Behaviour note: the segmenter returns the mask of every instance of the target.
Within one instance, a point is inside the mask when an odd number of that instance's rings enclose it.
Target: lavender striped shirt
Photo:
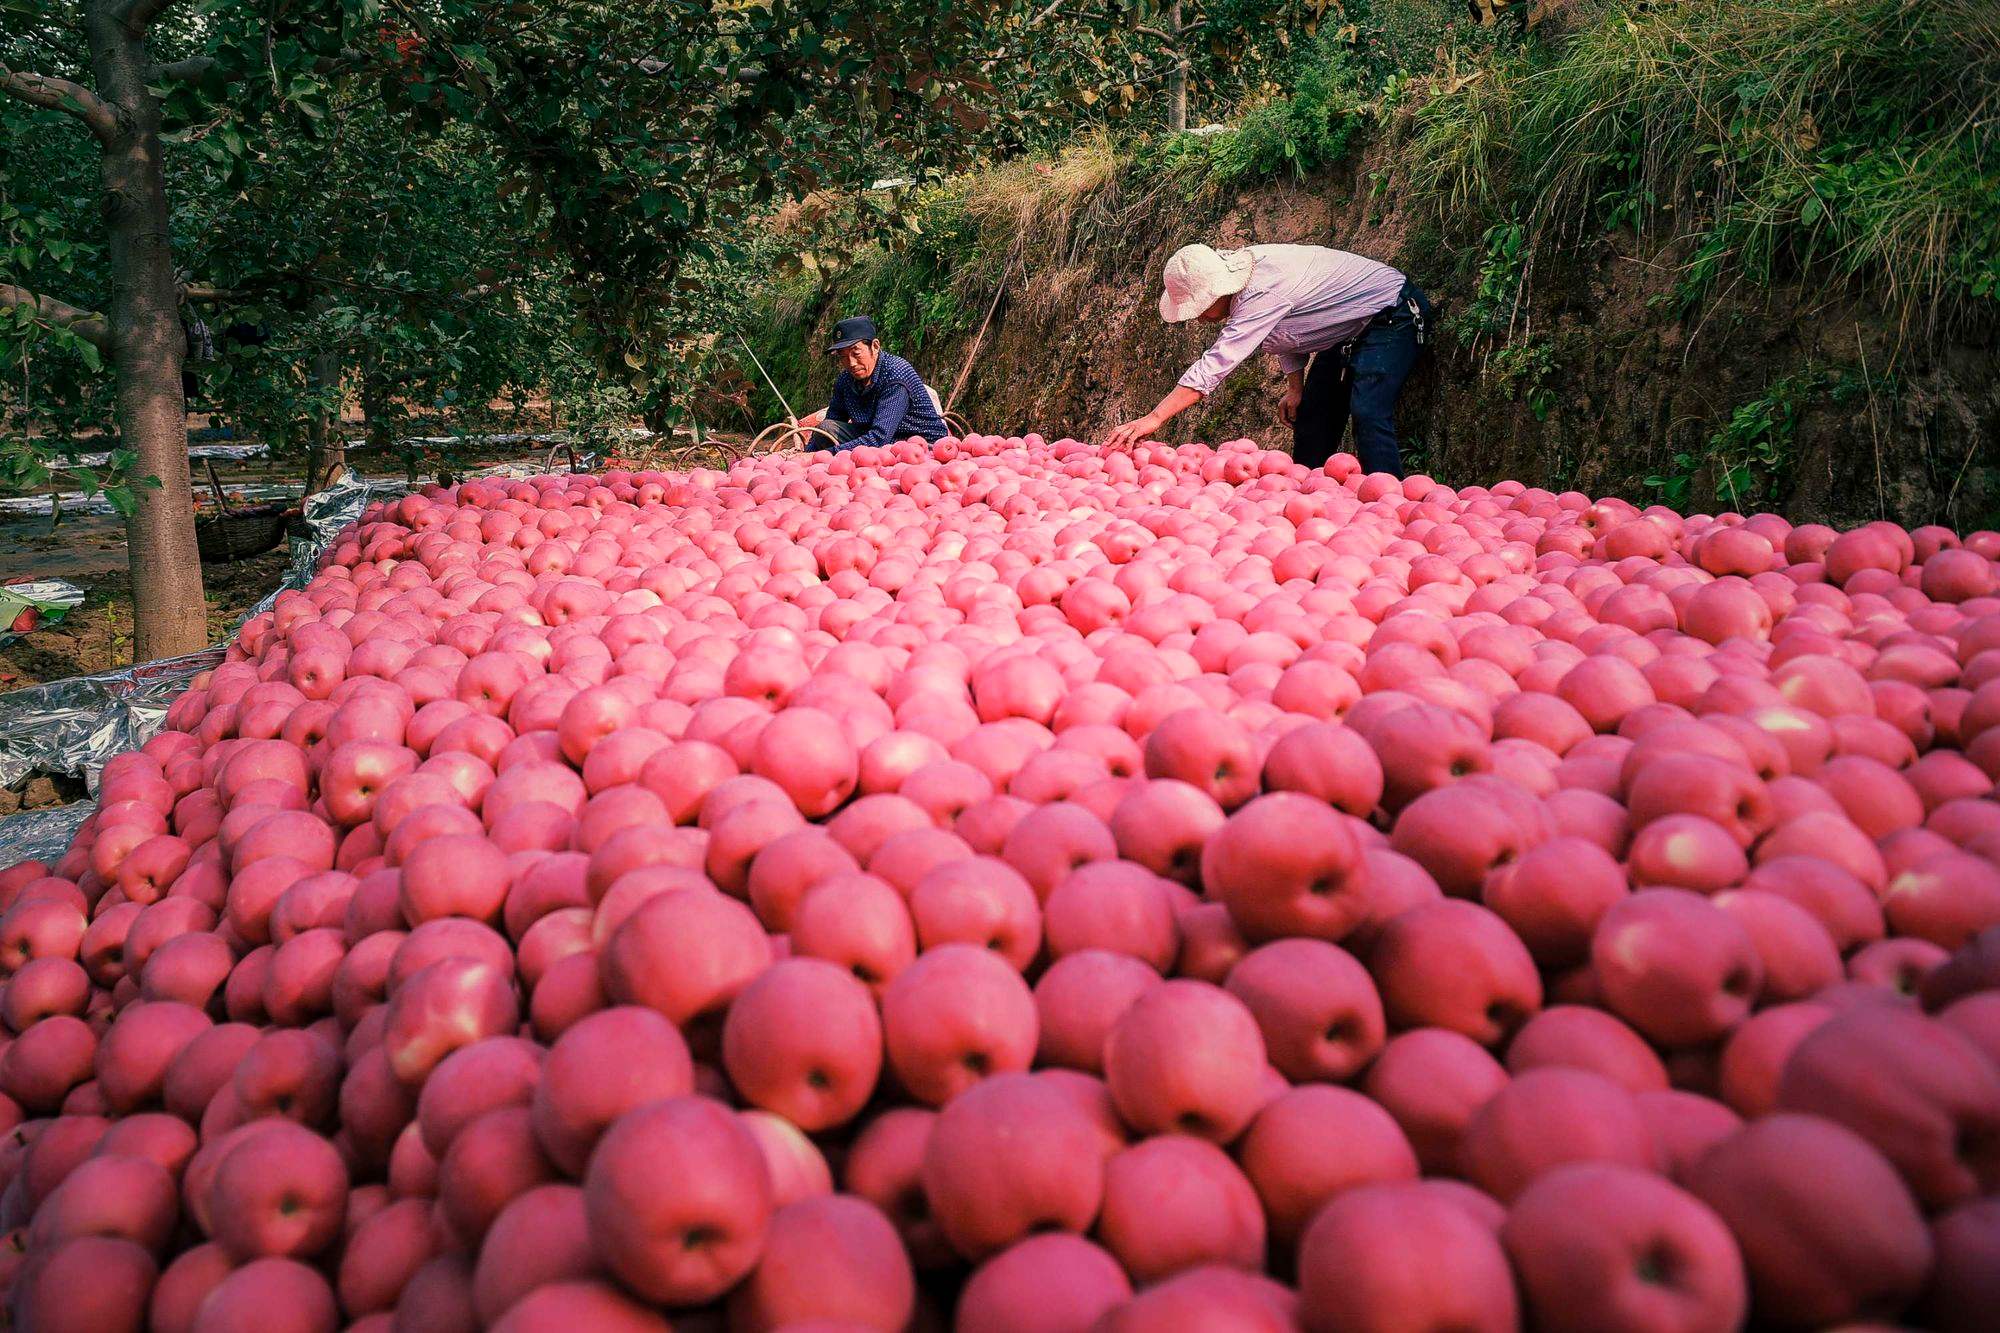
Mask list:
[[[1274,355],[1284,373],[1304,369],[1311,355],[1352,338],[1377,314],[1395,304],[1406,277],[1392,267],[1352,253],[1319,246],[1295,245],[1250,245],[1253,267],[1247,286],[1237,294],[1230,315],[1215,343],[1181,378],[1178,384],[1208,396],[1246,359],[1260,349]]]

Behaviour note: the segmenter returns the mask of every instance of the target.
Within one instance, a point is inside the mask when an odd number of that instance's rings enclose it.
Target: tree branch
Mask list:
[[[141,36],[151,25],[176,0],[125,0],[114,15],[119,24],[134,36]]]
[[[0,308],[10,309],[24,305],[30,307],[39,319],[62,328],[101,348],[108,348],[111,337],[109,320],[100,313],[72,306],[54,298],[42,296],[13,284],[0,283]]]
[[[110,144],[119,131],[119,119],[114,109],[90,90],[69,80],[28,72],[17,72],[0,63],[0,90],[32,105],[63,111],[80,119],[100,142]]]
[[[157,79],[190,82],[198,81],[218,65],[215,57],[203,55],[153,66],[152,72]]]

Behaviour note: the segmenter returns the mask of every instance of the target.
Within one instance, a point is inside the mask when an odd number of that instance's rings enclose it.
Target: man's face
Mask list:
[[[1220,323],[1227,320],[1233,305],[1233,295],[1220,297],[1198,316],[1201,321],[1211,323]]]
[[[866,342],[858,343],[833,353],[837,367],[851,373],[856,379],[865,380],[871,377],[880,356],[880,340],[873,340]]]

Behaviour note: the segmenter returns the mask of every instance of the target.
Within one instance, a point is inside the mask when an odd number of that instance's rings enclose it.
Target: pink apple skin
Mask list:
[[[1795,1326],[1825,1326],[1856,1318],[1871,1310],[1902,1310],[1920,1293],[1935,1252],[1915,1202],[1889,1162],[1848,1129],[1818,1117],[1780,1113],[1755,1121],[1712,1149],[1691,1169],[1686,1188],[1721,1216],[1741,1247],[1755,1309]]]
[[[945,1106],[927,1140],[922,1164],[922,1186],[947,1241],[963,1256],[977,1261],[1009,1246],[1040,1225],[1081,1232],[1096,1216],[1104,1191],[1104,1169],[1091,1122],[1073,1101],[1048,1083],[1026,1074],[1001,1074],[969,1088]]]
[[[1059,1329],[1085,1328],[1132,1297],[1132,1284],[1117,1260],[1101,1247],[1081,1237],[1055,1232],[1032,1235],[985,1261],[968,1279],[955,1313],[958,1327],[966,1333],[1055,1333]]]
[[[1262,1203],[1274,1238],[1285,1244],[1295,1242],[1315,1214],[1330,1198],[1363,1185],[1417,1179],[1418,1161],[1407,1137],[1385,1109],[1354,1091],[1321,1084],[1307,1084],[1284,1092],[1261,1109],[1238,1146],[1238,1156]]]
[[[1584,1330],[1620,1325],[1728,1329],[1741,1324],[1749,1299],[1742,1262],[1727,1226],[1705,1204],[1649,1173],[1628,1167],[1593,1163],[1565,1166],[1543,1176],[1514,1202],[1500,1236],[1521,1280],[1526,1307],[1538,1326],[1554,1330]]]
[[[676,1097],[642,1106],[614,1123],[592,1157],[584,1188],[591,1242],[612,1274],[638,1295],[663,1304],[692,1305],[715,1299],[752,1270],[761,1252],[770,1216],[770,1182],[757,1144],[721,1104],[701,1097]]]
[[[1463,1207],[1411,1183],[1366,1186],[1338,1196],[1318,1214],[1304,1236],[1299,1253],[1300,1323],[1309,1330],[1439,1327],[1502,1331],[1518,1327],[1519,1315],[1514,1283],[1498,1238]]]

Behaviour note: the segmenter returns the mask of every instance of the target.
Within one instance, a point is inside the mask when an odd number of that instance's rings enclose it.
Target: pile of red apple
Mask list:
[[[1882,1321],[1972,1331],[2000,1317],[2000,534],[1679,514],[1504,483],[1488,489],[1361,475],[1345,454],[1314,472],[1248,442],[1119,452],[1032,436],[752,459],[723,472],[473,481],[376,506],[170,710],[166,732],[105,766],[100,805],[61,862],[0,872],[0,1287],[20,1328],[53,1331],[768,1329],[1117,1333],[1285,1330],[1722,1330]]]

